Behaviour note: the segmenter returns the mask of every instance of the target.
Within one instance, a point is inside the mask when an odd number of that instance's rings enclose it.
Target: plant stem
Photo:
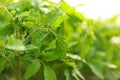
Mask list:
[[[14,17],[13,16],[4,5],[2,6],[5,11],[6,11],[13,21],[14,21]]]
[[[57,35],[54,31],[50,29],[50,31],[56,38],[57,36]]]
[[[15,72],[16,74],[17,72],[17,71],[10,60],[4,55],[1,53],[0,54],[7,62],[8,62],[11,67]]]
[[[24,41],[24,45],[28,39],[34,34],[37,32],[39,32],[41,30],[48,30],[48,28],[41,28],[37,29],[29,34]]]
[[[22,55],[18,54],[17,59],[17,80],[21,80],[21,70],[20,67],[21,69],[20,64],[20,60],[21,56]]]

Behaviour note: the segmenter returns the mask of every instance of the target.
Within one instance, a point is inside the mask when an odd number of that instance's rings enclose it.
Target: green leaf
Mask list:
[[[104,78],[102,71],[102,70],[98,64],[89,64],[91,63],[88,64],[93,73],[101,79],[103,80]]]
[[[47,52],[43,54],[43,60],[48,61],[52,61],[59,58],[59,54],[58,56],[57,53],[53,52]]]
[[[59,16],[56,21],[53,22],[52,27],[54,28],[59,27],[62,22],[66,19],[66,16]]]
[[[65,58],[66,56],[67,51],[68,47],[67,43],[66,43],[64,38],[62,37],[64,36],[58,35],[57,36],[55,49],[53,51],[44,53],[43,55],[43,59],[46,61],[50,61],[60,58]]]
[[[118,80],[116,79],[115,78],[115,77],[110,69],[107,69],[106,71],[106,75],[108,79],[109,80]]]
[[[44,32],[40,31],[42,32],[37,33],[32,36],[32,44],[41,46],[41,45],[45,43],[49,43],[55,39],[55,35],[54,37],[53,33],[49,32]]]
[[[62,15],[60,11],[58,10],[60,9],[55,9],[53,10],[47,14],[46,15],[42,21],[42,23],[44,26],[47,22],[47,24],[52,24]],[[54,24],[54,26],[55,26],[55,25]]]
[[[34,61],[29,65],[28,66],[24,76],[24,79],[28,79],[37,73],[41,66],[40,62],[37,60]]]
[[[68,43],[68,47],[70,48],[76,45],[78,42],[74,41],[72,41]]]
[[[0,11],[1,9],[0,14],[0,27],[3,27],[9,24],[12,24],[13,22],[13,18],[6,7],[5,6],[1,6],[0,4]]]
[[[62,1],[61,4],[61,9],[68,14],[72,14],[75,9],[76,8],[74,8],[69,5],[64,1]]]
[[[25,47],[22,41],[18,39],[17,40],[14,36],[10,36],[8,39],[6,46],[7,50],[8,49],[19,51],[24,51],[25,49]]]
[[[66,55],[66,56],[72,59],[78,60],[82,60],[82,58],[78,55],[73,54],[69,53]],[[83,60],[84,60],[84,59],[83,58]]]
[[[57,80],[56,75],[53,69],[50,67],[46,65],[44,65],[44,74],[45,80]]]
[[[0,58],[0,74],[4,69],[6,64],[6,60],[2,58]]]
[[[23,24],[24,26],[29,27],[34,27],[34,22],[28,21],[25,22],[24,20]]]
[[[5,37],[3,36],[12,35],[10,34],[14,33],[14,28],[12,24],[8,24],[6,25],[1,27],[0,25],[0,36]]]
[[[96,47],[91,46],[90,50],[89,51],[86,55],[86,59],[89,60],[91,60],[93,57],[94,59],[94,57],[96,54]]]
[[[28,45],[25,46],[27,51],[28,50],[38,49],[38,47],[34,45],[30,44],[31,45]]]
[[[44,32],[37,32],[39,33],[35,33],[31,38],[32,38],[32,44],[37,45],[38,45],[42,44],[45,39],[48,35],[48,33]]]
[[[65,57],[67,52],[68,47],[67,43],[66,43],[64,38],[62,37],[64,36],[58,35],[57,36],[56,44],[55,53],[56,53],[61,57]]]

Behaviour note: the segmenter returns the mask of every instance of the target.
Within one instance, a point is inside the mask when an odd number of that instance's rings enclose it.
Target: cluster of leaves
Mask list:
[[[110,19],[103,22],[98,20],[96,21],[89,19],[85,18],[81,13],[77,12],[74,8],[69,5],[63,0],[58,3],[54,3],[48,0],[18,0],[18,2],[14,2],[14,0],[0,0],[0,63],[0,80],[9,80],[14,77],[17,80],[100,80],[116,80],[120,77],[114,74],[120,70],[120,44],[116,44],[112,39],[116,37],[120,36],[120,29],[119,25],[114,24],[117,19],[116,16]]]

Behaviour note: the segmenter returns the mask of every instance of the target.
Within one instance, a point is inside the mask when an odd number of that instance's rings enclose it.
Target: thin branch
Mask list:
[[[4,55],[1,53],[0,54],[0,55],[8,62],[11,67],[15,72],[16,74],[17,72],[11,61]]]
[[[21,71],[20,60],[21,56],[22,55],[18,54],[17,59],[17,65],[18,71],[17,69],[18,73],[17,76],[17,80],[21,80]]]
[[[13,16],[4,5],[2,6],[4,10],[8,13],[12,20],[14,21],[14,17]]]
[[[29,34],[24,41],[24,45],[28,39],[34,34],[42,30],[48,30],[48,28],[40,28],[38,29],[37,29]]]
[[[57,36],[57,35],[54,31],[50,29],[50,31],[56,38]]]

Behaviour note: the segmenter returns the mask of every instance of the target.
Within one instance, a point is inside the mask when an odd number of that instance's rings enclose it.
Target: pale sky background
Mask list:
[[[118,13],[120,13],[120,0],[64,0],[67,2],[71,5],[74,6],[78,4],[86,4],[83,6],[77,7],[76,9],[84,14],[86,17],[95,19],[99,17],[104,18],[102,19],[108,18]],[[54,0],[52,1],[58,2],[61,0]]]

